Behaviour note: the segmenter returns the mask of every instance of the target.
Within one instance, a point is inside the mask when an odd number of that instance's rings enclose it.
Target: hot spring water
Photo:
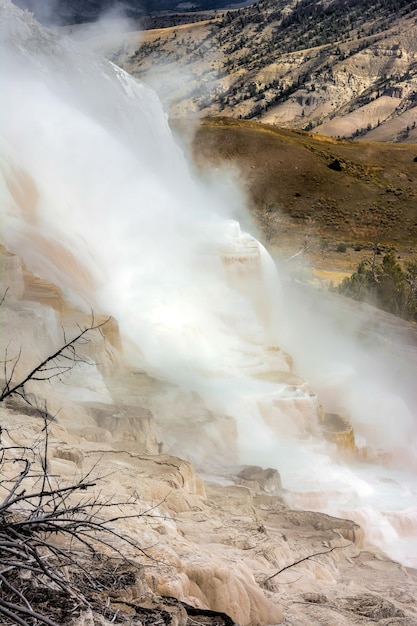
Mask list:
[[[155,376],[197,392],[211,410],[231,415],[237,420],[241,462],[277,467],[293,505],[351,517],[365,526],[369,538],[402,562],[415,565],[409,545],[417,531],[415,464],[415,422],[408,405],[395,390],[388,394],[384,383],[390,371],[381,372],[371,356],[333,329],[313,327],[308,303],[292,299],[280,283],[273,261],[256,240],[242,232],[236,220],[245,201],[235,187],[221,191],[197,180],[172,136],[162,107],[153,92],[117,68],[88,54],[76,45],[47,32],[6,0],[0,3],[2,55],[1,86],[1,179],[2,243],[22,257],[31,271],[59,285],[68,299],[82,308],[108,312],[118,319],[122,334],[137,346],[134,365]],[[342,399],[363,442],[408,460],[403,466],[394,462],[390,469],[377,463],[342,463],[333,445],[318,435],[320,414],[320,390],[325,398],[329,390]],[[299,372],[310,384],[293,374],[288,353],[294,357]]]

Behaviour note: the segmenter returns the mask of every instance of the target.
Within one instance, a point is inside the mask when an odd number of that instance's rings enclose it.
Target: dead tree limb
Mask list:
[[[288,565],[282,568],[270,576],[264,579],[264,584],[273,578],[277,576],[286,570],[291,568],[303,562],[311,559],[317,556],[324,555],[328,554],[337,549],[347,548],[351,544],[347,544],[342,546],[335,546],[325,551],[319,552],[314,553],[291,563]]]
[[[70,485],[57,484],[49,469],[49,423],[54,417],[49,414],[46,401],[33,400],[25,389],[29,382],[59,380],[77,364],[92,362],[78,353],[78,346],[89,341],[88,333],[101,330],[108,320],[97,324],[92,316],[90,326],[81,327],[72,338],[68,339],[64,330],[62,345],[18,380],[16,374],[21,352],[13,359],[8,359],[7,350],[3,363],[5,382],[0,395],[0,403],[13,395],[20,396],[44,421],[40,439],[26,446],[15,443],[7,429],[0,427],[0,624],[16,624],[20,626],[58,626],[82,608],[93,606],[108,614],[112,612],[108,605],[98,598],[100,593],[114,587],[114,575],[108,576],[109,583],[106,587],[106,573],[115,571],[114,563],[121,565],[133,576],[145,565],[149,567],[160,562],[147,552],[154,546],[143,546],[134,538],[118,530],[118,523],[126,519],[153,517],[151,509],[141,510],[133,498],[115,502],[91,491],[98,481],[93,478],[94,467]],[[10,445],[3,443],[6,435],[11,439]],[[128,546],[134,560],[126,554]]]
[[[89,472],[73,484],[66,486],[54,485],[53,478],[49,475],[47,462],[48,444],[44,442],[39,456],[32,447],[4,446],[0,434],[0,471],[3,476],[0,487],[9,492],[0,503],[0,623],[15,624],[22,626],[58,626],[63,620],[55,606],[64,607],[66,614],[97,604],[93,597],[104,590],[109,589],[114,578],[109,577],[109,587],[104,583],[106,570],[115,571],[114,563],[122,564],[132,573],[147,565],[158,563],[147,551],[153,546],[142,546],[134,539],[118,530],[117,524],[125,519],[151,517],[148,510],[143,511],[130,499],[115,503],[98,495],[90,495],[89,490],[96,485]],[[17,476],[8,479],[3,470],[6,463],[23,464]],[[136,507],[136,512],[119,510],[116,515],[104,515],[104,509],[123,506]],[[126,547],[130,547],[136,558],[140,556],[140,561],[133,561],[126,555]],[[48,439],[48,418],[45,414],[44,439]],[[102,605],[99,610],[109,612],[109,608]],[[42,470],[36,475],[37,466]]]
[[[9,292],[9,287],[7,287],[4,292],[2,297],[0,301],[0,305],[1,307],[4,302],[7,296],[8,290]]]
[[[13,360],[7,358],[7,353],[4,361],[5,373],[5,385],[0,395],[0,402],[14,394],[25,397],[25,385],[30,381],[40,381],[49,382],[56,378],[60,378],[67,373],[78,363],[88,363],[86,359],[78,355],[76,349],[76,345],[85,340],[88,333],[96,330],[100,330],[110,321],[110,317],[103,322],[96,324],[92,315],[92,321],[89,327],[80,328],[79,332],[71,339],[67,341],[64,330],[64,344],[59,347],[55,352],[44,359],[39,363],[18,382],[13,383],[13,378],[17,363],[21,356],[21,352],[15,357],[11,372],[7,372],[7,363]]]

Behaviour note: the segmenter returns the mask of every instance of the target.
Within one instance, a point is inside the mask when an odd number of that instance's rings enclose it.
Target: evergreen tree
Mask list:
[[[417,320],[417,260],[407,262],[405,271],[396,258],[395,251],[390,249],[384,256],[381,265],[376,268],[368,258],[361,260],[356,270],[351,276],[344,279],[337,289],[338,293],[359,301],[365,301],[382,309],[406,319]]]

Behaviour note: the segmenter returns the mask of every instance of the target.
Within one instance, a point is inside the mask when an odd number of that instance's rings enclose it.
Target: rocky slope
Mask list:
[[[386,558],[379,550],[364,544],[363,531],[353,522],[288,507],[277,471],[238,465],[234,420],[205,411],[197,397],[138,371],[131,371],[125,365],[115,322],[98,334],[93,333],[88,344],[76,346],[83,359],[62,381],[34,382],[27,386],[31,405],[16,395],[0,405],[3,448],[29,446],[36,452],[42,446],[44,422],[32,407],[46,400],[50,415],[55,415],[49,426],[48,460],[51,479],[61,486],[73,484],[75,478],[90,474],[96,484],[90,495],[109,503],[116,500],[129,518],[118,523],[117,533],[137,543],[144,553],[122,542],[114,545],[130,558],[129,576],[101,594],[101,606],[96,598],[90,607],[72,614],[71,624],[137,623],[158,624],[232,623],[229,618],[242,625],[268,624],[307,625],[411,625],[417,623],[417,606],[415,573]],[[10,357],[22,348],[12,379],[20,380],[39,359],[54,351],[62,340],[61,324],[69,337],[73,327],[85,318],[65,301],[58,288],[29,274],[19,258],[2,250],[2,294],[8,288],[0,310],[2,318],[2,352]],[[191,448],[200,460],[198,474],[191,463],[177,454]],[[206,463],[198,449],[213,459],[209,441],[214,435],[213,448],[217,453],[216,465]],[[182,420],[172,423],[172,402],[181,406]],[[3,478],[13,476],[13,467],[3,462]],[[191,413],[199,416],[195,432],[188,426]],[[221,434],[225,449],[218,449],[216,431]],[[105,509],[108,517],[114,516],[112,507]],[[30,480],[36,485],[36,471]]]
[[[212,18],[205,21],[145,31],[143,35],[131,33],[117,36],[111,40],[97,42],[115,62],[136,76],[151,82],[175,118],[192,114],[225,115],[249,119],[258,119],[283,127],[306,129],[334,137],[363,138],[379,141],[415,142],[417,137],[415,106],[417,41],[415,33],[416,5],[412,2],[314,2],[307,0],[300,2],[262,0],[250,7],[214,14]]]

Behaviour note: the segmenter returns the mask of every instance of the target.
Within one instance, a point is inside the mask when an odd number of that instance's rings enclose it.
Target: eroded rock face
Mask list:
[[[322,420],[323,433],[325,438],[334,443],[335,443],[339,450],[345,455],[353,454],[355,450],[355,440],[353,428],[348,419],[335,413],[325,413]]]
[[[188,617],[204,616],[204,623],[249,626],[283,623],[293,626],[348,626],[361,623],[410,626],[417,616],[414,576],[376,551],[363,550],[363,530],[354,522],[308,511],[290,510],[285,502],[277,469],[235,465],[236,428],[231,419],[207,411],[197,397],[179,391],[144,374],[128,372],[117,349],[117,337],[106,341],[104,349],[97,338],[88,347],[88,357],[107,362],[103,372],[93,364],[87,378],[84,370],[70,378],[63,394],[55,385],[33,384],[29,404],[17,396],[0,405],[3,446],[41,446],[45,423],[36,409],[36,401],[47,399],[51,406],[62,404],[60,411],[50,413],[48,432],[48,470],[60,486],[73,484],[74,477],[90,475],[95,485],[87,495],[107,502],[102,515],[114,516],[110,502],[117,501],[127,517],[117,523],[121,541],[115,546],[130,559],[135,581],[109,595],[112,611],[120,610],[131,625],[156,615],[177,626],[189,625]],[[13,338],[33,351],[40,341],[47,353],[59,337],[60,313],[47,302],[18,301],[19,288],[3,304],[1,313]],[[218,460],[228,454],[229,464],[202,478],[191,463],[174,453],[177,446],[185,451],[190,442],[181,441],[181,433],[189,432],[197,460],[203,465],[205,451],[210,455],[221,439]],[[78,626],[112,623],[105,617],[86,611],[79,615]],[[183,420],[169,424],[168,397],[176,401],[175,416],[184,411]],[[11,477],[17,473],[13,461],[2,465],[2,477]],[[35,355],[22,356],[18,372],[24,373]],[[183,429],[195,410],[195,419],[188,432]],[[31,483],[35,487],[38,473],[34,470]],[[122,537],[132,538],[132,543],[124,544]],[[7,492],[0,484],[2,497]]]
[[[98,428],[99,432],[106,432],[110,433],[110,438],[116,448],[133,449],[138,453],[143,452],[151,454],[158,454],[160,446],[154,420],[151,413],[148,409],[138,406],[130,406],[126,405],[118,406],[113,404],[95,403],[89,403],[87,407]]]
[[[246,466],[237,475],[242,484],[257,490],[268,492],[278,492],[282,487],[280,475],[276,469],[270,468],[264,469],[257,466]]]
[[[195,393],[180,389],[171,385],[161,385],[150,398],[149,406],[161,432],[163,432],[163,451],[181,456],[188,459],[198,467],[202,467],[207,463],[216,462],[228,465],[238,462],[238,449],[237,445],[238,433],[236,420],[228,415],[212,411],[207,408],[201,398]]]
[[[281,14],[274,12],[274,4],[270,3],[262,8],[265,18],[260,23],[254,16],[255,8],[247,6],[238,17],[228,14],[227,19],[214,24],[189,25],[189,32],[180,27],[173,38],[171,29],[167,29],[165,37],[155,30],[152,46],[141,50],[134,38],[120,37],[116,44],[102,41],[101,45],[115,62],[139,77],[150,70],[162,72],[161,86],[168,77],[175,52],[175,68],[182,66],[197,77],[209,70],[213,62],[227,64],[227,76],[224,71],[212,76],[213,86],[211,94],[196,100],[192,82],[176,81],[166,93],[162,88],[159,95],[174,118],[184,118],[198,106],[208,116],[248,117],[283,127],[312,130],[335,137],[353,137],[366,134],[366,141],[404,141],[411,136],[415,140],[412,111],[416,78],[412,64],[416,54],[414,30],[414,12],[400,16],[397,11],[394,29],[389,21],[369,21],[373,36],[357,31],[361,43],[355,36],[341,44],[340,38],[326,44],[326,49],[317,44],[301,46],[297,53],[274,47],[275,40],[296,39],[297,25],[283,26]],[[194,41],[204,38],[208,42],[205,56],[190,57],[188,49],[190,35]],[[309,36],[321,29],[320,18],[318,22],[308,24]],[[279,92],[279,83],[284,87],[294,86],[286,96]],[[284,10],[290,16],[293,5],[287,5]],[[387,82],[381,90],[380,80],[383,75]],[[233,46],[218,43],[234,41]],[[372,94],[369,99],[363,97],[363,93]],[[324,62],[328,71],[322,71]]]
[[[370,619],[401,619],[398,623],[411,624],[416,614],[415,581],[405,570],[378,553],[362,551],[362,530],[353,522],[313,512],[289,510],[281,496],[260,489],[259,477],[268,476],[268,470],[247,466],[234,473],[259,480],[256,487],[210,482],[203,483],[190,463],[169,455],[148,455],[117,449],[111,440],[87,439],[73,429],[71,435],[63,425],[56,422],[50,425],[50,463],[52,475],[59,476],[60,485],[68,484],[76,474],[94,470],[98,493],[105,497],[130,500],[128,511],[147,510],[150,516],[128,518],[121,526],[122,533],[136,539],[153,560],[149,561],[131,548],[125,553],[137,563],[141,585],[112,597],[111,604],[125,611],[132,605],[150,607],[147,597],[152,599],[154,609],[167,610],[160,596],[169,596],[196,608],[224,613],[243,626],[281,623],[285,617],[285,624],[356,624],[359,617]],[[21,415],[15,411],[0,408],[1,423],[14,442],[23,444],[40,437],[44,422],[34,415]],[[179,611],[173,622],[181,624],[183,614]],[[224,477],[230,482],[231,471]],[[132,608],[136,620],[139,613]]]

